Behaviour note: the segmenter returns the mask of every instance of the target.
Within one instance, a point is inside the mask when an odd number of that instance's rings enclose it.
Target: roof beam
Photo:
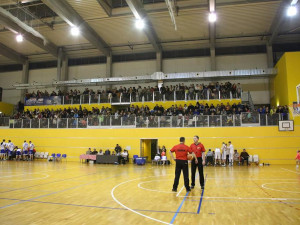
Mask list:
[[[112,7],[108,4],[106,0],[97,0],[97,1],[106,13],[107,15],[107,16],[111,17],[112,15]]]
[[[194,1],[176,1],[176,5],[179,9],[179,13],[185,10],[188,10],[207,9],[207,2],[203,1],[198,1],[198,3]],[[227,2],[216,3],[217,8],[218,7],[229,6],[239,6],[255,4],[266,3],[278,2],[281,0],[253,0],[249,1],[241,0],[240,1],[236,1],[232,2],[231,1]],[[163,3],[147,4],[144,5],[144,9],[147,13],[168,12],[168,9],[165,2],[161,2]],[[113,17],[124,16],[130,15],[132,13],[125,7],[120,7],[118,8],[113,8],[112,11],[112,15]]]
[[[284,22],[285,16],[285,10],[290,4],[290,0],[282,0],[278,8],[278,10],[276,14],[273,19],[272,23],[270,27],[269,32],[271,35],[271,37],[269,39],[267,44],[271,46],[278,35],[280,28],[281,24]]]
[[[33,44],[46,51],[50,53],[54,56],[57,57],[57,47],[52,43],[47,40],[40,34],[35,30],[24,23],[18,19],[2,8],[0,6],[0,23],[8,29],[17,34],[18,33],[22,34],[25,39]]]
[[[211,66],[211,70],[216,70],[215,50],[216,34],[216,24],[213,22],[209,22],[209,32],[210,48]],[[209,12],[215,12],[216,8],[216,1],[214,0],[209,0]]]
[[[78,26],[81,31],[82,36],[83,36],[94,46],[106,56],[110,56],[111,50],[107,43],[103,40],[93,28],[87,23],[84,20],[65,0],[41,0],[57,14],[66,22],[70,25],[73,26]]]
[[[156,52],[160,52],[162,51],[162,47],[160,43],[157,35],[150,20],[149,19],[147,14],[144,8],[143,9],[143,5],[140,0],[126,0],[127,3],[130,9],[134,15],[136,19],[142,19],[144,22],[146,26],[145,25],[144,31],[148,39],[153,46]]]
[[[20,54],[12,49],[9,48],[1,43],[0,44],[0,54],[12,60],[13,60],[18,63],[23,64],[28,60],[28,58]]]

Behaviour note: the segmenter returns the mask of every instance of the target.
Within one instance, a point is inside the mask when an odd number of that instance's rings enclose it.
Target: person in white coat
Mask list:
[[[8,156],[9,158],[7,159],[11,159],[12,155],[13,152],[15,147],[13,143],[12,143],[10,139],[7,145],[8,149]]]
[[[229,156],[229,165],[232,166],[233,166],[233,161],[234,163],[233,159],[234,161],[234,147],[232,143],[231,142],[231,141],[228,142]]]
[[[30,140],[29,142],[29,160],[32,161],[33,161],[34,149],[35,146],[34,145]]]
[[[215,161],[214,165],[217,166],[217,165],[221,165],[221,152],[220,148],[216,148],[215,151]]]
[[[27,142],[26,143],[26,139],[23,144],[23,153],[22,151],[23,155],[23,159],[24,161],[27,160],[28,156],[28,150],[29,146]]]
[[[222,151],[222,163],[223,165],[221,166],[226,166],[226,162],[227,148],[227,143],[226,145],[223,141],[221,149]]]
[[[1,141],[0,150],[0,160],[4,160],[5,154],[5,150],[6,146],[5,139],[3,139],[2,143]]]

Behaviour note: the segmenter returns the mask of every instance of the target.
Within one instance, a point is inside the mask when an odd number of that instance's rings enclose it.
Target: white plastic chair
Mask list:
[[[161,159],[162,163],[165,164],[167,160],[167,156],[162,156]]]
[[[253,155],[253,162],[257,164],[258,166],[259,162],[259,156],[257,155]]]
[[[248,162],[250,165],[253,161],[253,156],[251,155],[249,155]]]
[[[44,152],[40,152],[39,154],[39,158],[42,159],[44,158]]]

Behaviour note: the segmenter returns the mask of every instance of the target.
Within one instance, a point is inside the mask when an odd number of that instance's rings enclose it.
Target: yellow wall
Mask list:
[[[144,146],[142,146],[144,149],[144,155],[143,155],[144,157],[148,156],[149,161],[151,157],[151,139],[146,139],[142,141],[142,145]],[[137,151],[136,154],[139,155],[141,154],[139,152],[141,151]]]
[[[272,78],[270,87],[271,89],[271,105],[274,106],[284,105],[288,105],[288,92],[287,77],[286,58],[286,54],[284,54],[278,62],[275,67],[278,71],[278,72],[275,78]]]
[[[292,52],[288,53],[284,53],[286,54],[287,75],[288,89],[288,97],[289,101],[288,104],[291,105],[298,100],[297,99],[296,87],[299,83],[300,85],[300,52]],[[299,116],[294,118],[296,124],[300,125],[300,118]]]
[[[271,81],[271,103],[273,106],[280,105],[291,105],[297,101],[296,87],[300,82],[300,52],[287,52],[280,59],[275,67],[278,69],[278,73],[276,77]],[[295,117],[295,124],[300,125],[300,117]]]
[[[89,147],[96,147],[98,151],[101,147],[104,150],[108,148],[113,149],[117,143],[123,148],[127,146],[131,146],[129,153],[131,158],[133,154],[139,155],[140,151],[140,139],[145,138],[157,138],[159,146],[165,145],[168,150],[177,143],[180,136],[185,136],[189,146],[192,142],[193,135],[199,135],[201,141],[207,149],[212,148],[220,147],[222,142],[232,141],[234,146],[239,152],[244,148],[248,149],[249,154],[258,154],[262,162],[273,164],[293,164],[297,149],[300,149],[300,126],[295,126],[295,132],[279,132],[277,127],[254,127],[198,128],[182,128],[126,129],[6,129],[0,130],[1,134],[1,138],[10,139],[17,145],[21,145],[25,139],[33,141],[36,146],[37,151],[41,152],[58,153],[67,153],[70,161],[79,161],[79,155],[85,153]],[[169,151],[167,151],[167,156],[169,159]]]
[[[0,102],[0,112],[4,113],[6,115],[11,116],[13,114],[14,106],[14,105],[8,103]]]
[[[198,102],[196,101],[186,101],[188,102],[182,101],[175,101],[177,102],[171,101],[167,101],[165,102],[154,102],[156,103],[150,102],[143,102],[145,103],[140,102],[136,103],[132,103],[132,105],[138,105],[140,108],[143,104],[144,106],[148,105],[151,110],[157,103],[160,107],[161,104],[164,108],[168,108],[176,104],[178,106],[186,104],[189,105],[190,103],[194,105]],[[29,110],[40,109],[40,110],[45,109],[55,109],[53,110],[59,109],[70,108],[68,107],[75,108],[79,108],[80,104],[75,104],[73,105],[56,105],[50,106],[52,105],[46,106],[25,106],[25,110]],[[221,100],[197,101],[200,103],[206,104],[207,102],[210,106],[210,104],[214,104],[215,106],[222,103],[226,105],[228,103],[231,105],[235,103],[237,104],[242,102],[239,100],[234,99],[234,100]],[[81,105],[83,109],[84,107],[90,110],[94,107],[98,108],[102,108],[102,106],[106,107],[110,107],[112,106],[108,103],[105,103],[101,104],[90,104],[92,105],[85,104]]]

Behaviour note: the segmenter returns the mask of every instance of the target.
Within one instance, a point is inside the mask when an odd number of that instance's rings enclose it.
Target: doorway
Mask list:
[[[157,153],[158,145],[158,139],[140,139],[140,156],[143,157],[147,157],[147,160],[150,161],[154,158]]]

